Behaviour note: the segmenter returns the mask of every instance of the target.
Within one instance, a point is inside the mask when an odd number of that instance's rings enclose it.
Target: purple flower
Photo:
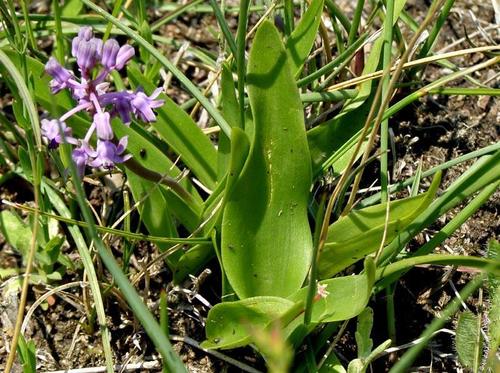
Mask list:
[[[75,144],[77,140],[72,137],[72,131],[70,127],[67,127],[65,123],[60,121],[56,119],[50,120],[44,119],[41,121],[42,127],[41,126],[42,135],[48,140],[48,149],[56,149],[63,142]],[[60,135],[62,130],[63,136]]]
[[[86,79],[82,78],[80,83],[71,90],[72,94],[72,97],[77,100],[79,104],[83,103],[84,102],[89,102],[88,95],[89,86]]]
[[[51,80],[50,85],[51,89],[54,94],[67,87],[72,86],[69,82],[70,79],[74,78],[70,71],[66,69],[61,65],[59,63],[54,57],[51,57],[45,66],[45,72],[54,78]]]
[[[112,115],[119,115],[124,124],[129,125],[131,122],[131,118],[130,114],[132,110],[132,108],[130,104],[130,101],[128,97],[122,97],[117,99],[114,103],[114,107],[111,112]]]
[[[152,122],[156,120],[156,117],[153,111],[153,109],[161,107],[164,103],[164,100],[154,100],[162,92],[162,88],[157,88],[149,97],[141,91],[136,92],[135,97],[131,101],[132,110],[136,116],[145,122]]]
[[[96,150],[97,155],[96,155],[94,160],[88,163],[91,167],[102,167],[106,169],[112,169],[116,163],[122,163],[126,161],[131,158],[131,154],[122,155],[126,148],[128,141],[128,136],[124,136],[119,142],[117,147],[113,142],[100,140],[98,142]]]
[[[135,55],[135,51],[134,48],[129,45],[123,45],[119,50],[116,57],[116,62],[115,67],[117,70],[121,70],[130,59]]]
[[[96,128],[97,136],[100,140],[111,140],[114,136],[110,123],[110,114],[106,112],[99,112],[94,115],[94,123]]]
[[[117,92],[107,93],[102,95],[98,97],[99,103],[103,106],[110,105],[114,105],[111,111],[111,115],[115,116],[119,115],[121,119],[125,124],[129,124],[131,122],[131,118],[130,113],[132,112],[132,108],[130,103],[131,99],[135,97],[135,95],[131,93],[125,91],[123,92]]]
[[[104,43],[103,47],[101,64],[107,69],[110,70],[114,68],[116,63],[117,57],[118,52],[119,54],[120,47],[117,41],[113,39],[109,39]]]
[[[91,149],[89,145],[85,142],[82,142],[81,146],[73,150],[72,154],[72,158],[75,163],[78,172],[81,178],[84,175],[85,167],[88,164],[90,157],[98,155],[97,153]]]

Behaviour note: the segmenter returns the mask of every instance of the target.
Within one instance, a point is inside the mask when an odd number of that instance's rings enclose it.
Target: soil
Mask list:
[[[407,107],[391,120],[397,160],[391,164],[393,181],[400,180],[413,175],[420,162],[424,171],[441,163],[499,140],[500,100],[486,97],[429,96]],[[26,337],[35,342],[40,371],[99,366],[104,366],[98,324],[88,320],[87,290],[75,286],[60,293],[36,309],[29,322]],[[417,267],[408,272],[395,287],[397,345],[415,340],[425,328],[454,295],[450,282],[460,290],[472,274],[459,271],[449,273],[448,268],[434,267]],[[219,276],[216,263],[211,263],[212,272],[199,287],[196,277],[187,281],[180,287],[172,288],[170,275],[160,267],[155,274],[137,285],[149,307],[158,314],[158,299],[161,291],[168,290],[169,323],[171,335],[202,341],[204,337],[204,319],[209,309],[205,302],[218,303]],[[121,364],[159,360],[153,346],[118,293],[109,292],[105,299],[115,362]],[[440,246],[439,250],[453,254],[483,255],[488,241],[499,236],[500,193],[498,190],[480,210]],[[478,0],[457,0],[450,18],[445,25],[435,51],[464,36],[464,27],[469,34],[495,21],[491,2]],[[187,41],[212,51],[217,51],[217,39],[209,30],[215,23],[214,16],[184,16],[162,29],[163,36],[176,38],[180,43]],[[459,369],[451,334],[440,333],[415,363],[415,371],[451,372]],[[214,357],[187,343],[173,341],[174,348],[179,353],[190,372],[241,371],[224,361]],[[18,291],[7,288],[8,281],[1,284],[0,317],[3,329],[0,341],[0,367],[5,363],[10,324],[15,320]],[[32,201],[31,187],[17,177],[0,186],[1,198],[20,203]],[[386,297],[380,293],[370,302],[376,314],[373,337],[375,346],[386,339],[387,334],[384,320]],[[140,242],[131,261],[130,276],[136,274],[144,264],[157,255],[156,248],[145,242]],[[356,357],[354,337],[355,322],[351,321],[337,348],[340,358],[349,360]],[[112,189],[108,187],[89,187],[89,198],[94,208],[100,212],[102,206],[115,200]],[[0,236],[0,268],[18,268],[23,260]],[[262,359],[249,348],[227,352],[228,356],[261,370],[265,369]],[[458,206],[410,243],[409,250],[417,249],[429,235],[443,227],[463,206]],[[180,67],[194,80],[205,86],[208,73],[193,64],[182,63]],[[442,191],[471,165],[471,160],[444,172]],[[418,20],[425,14],[429,2],[421,0],[409,0],[407,11]],[[430,82],[447,73],[437,65],[426,69],[423,81]],[[385,371],[398,355],[387,355],[376,362],[372,371]],[[486,58],[479,54],[455,59],[457,66],[469,66]],[[82,269],[80,264],[74,271],[67,271],[62,282],[50,286],[81,280]],[[181,104],[188,99],[173,80],[168,94]],[[29,295],[28,307],[51,287],[40,283]],[[498,74],[498,66],[474,74],[475,79],[483,81]],[[112,247],[118,254],[122,249],[122,242],[113,242]],[[478,46],[487,43],[481,35],[473,39]],[[112,280],[99,266],[104,283]],[[470,86],[466,80],[453,82],[456,86]],[[375,164],[366,175],[378,175]],[[238,23],[235,18],[228,22],[234,31]],[[166,49],[165,54],[172,58],[176,50]],[[474,299],[468,302],[474,311]],[[499,42],[499,35],[489,34]],[[346,9],[352,8],[352,4],[346,2]],[[69,254],[73,247],[65,247]],[[160,372],[159,368],[146,371]],[[460,47],[469,47],[466,41]],[[495,87],[500,85],[497,77]],[[474,20],[469,10],[478,20]]]

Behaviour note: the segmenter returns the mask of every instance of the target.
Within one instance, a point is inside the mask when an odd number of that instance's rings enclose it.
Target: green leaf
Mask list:
[[[277,297],[255,297],[233,302],[226,302],[215,305],[209,312],[206,323],[206,334],[207,340],[202,343],[202,348],[213,349],[218,348],[223,349],[234,348],[244,346],[250,343],[251,339],[250,328],[258,328],[262,329],[268,326],[272,321],[277,319],[293,306],[293,302],[289,300]]]
[[[181,282],[190,274],[194,275],[198,273],[203,266],[207,264],[209,260],[213,257],[214,251],[211,245],[203,244],[193,246],[184,253],[180,257],[174,267],[173,275],[174,281],[177,285]]]
[[[16,66],[23,66],[20,64],[16,64],[15,60],[11,60],[7,54],[2,50],[0,50],[0,61],[3,66],[2,69],[5,68],[13,80],[16,86],[15,92],[18,94],[23,103],[29,117],[36,144],[38,148],[41,148],[41,133],[38,113],[30,93],[22,76]]]
[[[241,129],[237,127],[233,127],[232,131],[231,150],[231,158],[229,164],[226,186],[224,190],[224,195],[225,203],[231,197],[235,186],[236,185],[244,167],[250,151],[250,145],[249,140],[245,132]]]
[[[30,157],[26,149],[22,147],[19,147],[18,151],[18,155],[21,167],[23,172],[28,180],[32,181],[33,179],[32,166],[31,162]]]
[[[288,53],[293,76],[298,76],[304,63],[308,57],[317,35],[318,29],[321,19],[321,15],[324,3],[324,0],[312,0],[308,8],[286,42],[286,49]]]
[[[157,121],[151,124],[161,137],[174,151],[193,172],[199,178],[201,182],[209,188],[214,188],[217,177],[217,157],[215,149],[208,137],[203,133],[190,116],[168,97],[162,94],[160,98],[165,100],[165,104],[160,108],[156,109],[157,115]],[[136,84],[143,87],[149,93],[153,91],[156,87],[153,83],[146,78],[139,70],[131,65],[127,69],[129,78]]]
[[[346,373],[346,371],[344,367],[343,367],[334,350],[332,350],[329,354],[327,358],[325,360],[321,368],[320,370],[319,368],[319,373]]]
[[[321,278],[330,277],[367,255],[375,251],[379,248],[384,233],[387,205],[383,203],[358,210],[355,210],[338,220],[329,227],[327,239],[323,250],[320,255],[319,272]],[[420,195],[390,202],[389,213],[385,243],[389,243],[422,212],[428,207],[434,198],[441,178],[440,173],[437,174],[427,192]]]
[[[51,79],[44,71],[44,65],[37,60],[26,55],[27,67],[34,78],[32,81],[34,85],[33,90],[35,97],[35,101],[51,114],[52,117],[58,117],[73,107],[74,103],[66,89],[55,95],[51,93],[49,82]],[[78,114],[72,116],[65,122],[72,127],[74,136],[83,137],[89,125],[88,121]],[[5,50],[5,54],[9,57],[16,66],[21,66],[21,59],[18,53],[11,50]]]
[[[357,325],[357,329],[355,333],[355,337],[358,350],[358,358],[364,359],[369,356],[372,350],[373,346],[373,342],[370,337],[373,324],[373,311],[370,307],[366,307],[360,315],[358,315]]]
[[[377,358],[385,350],[392,344],[392,340],[388,339],[387,339],[375,348],[368,356],[365,360],[365,366],[368,367],[371,362]]]
[[[140,26],[139,30],[141,35],[148,43],[152,44],[153,42],[152,34],[149,23],[145,20],[144,20]],[[143,63],[146,64],[148,63],[150,58],[150,54],[148,50],[142,46],[140,45],[139,44],[140,57]]]
[[[168,237],[178,237],[176,228],[172,218],[168,203],[165,196],[162,192],[161,187],[153,182],[146,180],[131,172],[127,172],[127,179],[135,201],[142,201],[138,208],[138,210],[144,223],[147,228],[148,232],[152,235]],[[158,242],[159,249],[165,250],[173,245]]]
[[[387,279],[391,280],[393,275],[394,276],[400,277],[402,272],[408,270],[417,265],[428,264],[435,264],[461,266],[475,268],[482,271],[485,271],[496,276],[500,276],[500,262],[493,260],[479,257],[441,254],[430,254],[428,255],[421,255],[399,260],[395,262],[377,269],[376,276],[376,280]],[[385,285],[386,281],[383,281],[376,286]]]
[[[27,343],[23,335],[20,335],[18,342],[17,349],[19,354],[19,358],[23,369],[23,373],[36,373],[36,349],[34,341],[30,340]]]
[[[50,240],[45,246],[43,250],[36,253],[36,257],[40,263],[45,264],[43,265],[51,266],[57,262],[59,258],[60,254],[61,247],[64,242],[64,238],[61,236],[53,236]]]
[[[79,0],[65,0],[64,3],[62,7],[62,14],[60,15],[67,17],[71,17],[78,16],[83,7],[83,3]]]
[[[489,349],[488,362],[489,366],[492,367],[496,364],[500,364],[500,361],[496,355],[496,352],[500,346],[500,276],[496,275],[490,271],[488,278],[489,299],[488,320],[489,320],[488,325]],[[497,262],[500,262],[500,243],[495,240],[491,240],[488,245],[488,257]]]
[[[227,178],[222,181],[211,196],[214,200],[206,201],[206,210],[203,217],[204,226],[203,231],[205,235],[210,235],[213,228],[220,225],[220,212],[234,189],[233,187],[240,174],[248,155],[250,145],[248,138],[244,131],[237,127],[233,127],[231,135],[231,147],[229,167],[227,174]],[[213,256],[214,252],[212,245],[198,245],[193,247],[182,255],[174,271],[174,279],[177,283],[181,281],[189,274],[197,273]],[[221,210],[214,215],[213,212],[217,205],[222,202]]]
[[[363,373],[365,369],[365,366],[362,360],[362,359],[357,358],[349,362],[347,373]]]
[[[475,372],[477,372],[481,363],[483,340],[480,330],[481,322],[478,317],[478,316],[467,310],[461,313],[458,318],[456,329],[455,344],[459,360],[464,367],[472,369]]]
[[[329,293],[326,298],[318,300],[314,305],[311,319],[313,323],[343,321],[359,315],[365,308],[370,298],[375,277],[375,266],[372,258],[365,259],[365,272],[360,275],[338,277],[331,279],[322,281],[319,283],[326,286],[326,291]],[[288,298],[294,302],[305,301],[308,288],[303,288],[296,293]]]
[[[254,121],[255,132],[248,159],[229,199],[225,208],[222,225],[222,260],[229,282],[240,298],[264,295],[287,296],[298,290],[304,281],[310,262],[312,251],[312,241],[307,215],[308,194],[311,183],[311,173],[302,107],[299,95],[279,33],[271,22],[264,22],[258,29],[250,53],[248,68],[248,93]]]
[[[29,250],[32,234],[31,228],[24,222],[15,214],[8,210],[0,211],[0,228],[3,235],[7,242],[24,256]]]

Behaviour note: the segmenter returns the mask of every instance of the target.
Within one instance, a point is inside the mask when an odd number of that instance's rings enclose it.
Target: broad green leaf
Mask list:
[[[222,114],[231,127],[237,127],[239,123],[239,106],[236,95],[234,83],[231,72],[225,64],[222,66],[221,81],[221,98]],[[230,139],[222,131],[219,133],[218,154],[218,179],[220,180],[226,173],[230,157]]]
[[[231,157],[228,172],[225,190],[224,191],[224,197],[226,201],[230,198],[241,174],[250,151],[250,145],[248,137],[244,131],[237,127],[233,127],[232,131],[231,152]]]
[[[478,316],[467,310],[463,312],[459,315],[455,331],[456,332],[455,339],[455,346],[460,363],[465,367],[470,369],[475,372],[477,372],[481,363],[481,359],[483,354],[483,338],[481,334],[481,320],[479,320]]]
[[[190,232],[198,227],[201,211],[201,205],[202,201],[195,189],[186,179],[180,183],[191,195],[194,199],[190,204],[184,200],[173,191],[151,181],[136,178],[132,176],[130,185],[135,201],[140,200],[146,191],[151,199],[147,203],[151,208],[140,208],[141,215],[150,233],[154,235],[166,236],[174,229],[168,225],[163,227],[162,224],[169,224],[169,213],[173,214]],[[114,119],[112,128],[118,138],[128,135],[128,142],[127,151],[144,167],[152,171],[175,178],[180,175],[180,170],[175,167],[170,159],[148,138],[148,134],[136,125],[126,126]],[[131,176],[134,172],[126,168],[127,175]]]
[[[327,239],[319,260],[319,273],[321,278],[330,277],[369,254],[377,250],[380,246],[384,233],[387,209],[386,202],[359,210],[355,210],[338,220],[329,227]],[[428,207],[434,198],[440,181],[440,172],[435,177],[428,191],[420,195],[390,202],[389,207],[389,216],[385,240],[386,245],[390,242],[422,212]]]
[[[251,327],[264,329],[277,320],[285,328],[285,332],[289,337],[293,334],[294,330],[302,325],[304,305],[308,288],[302,288],[287,299],[265,296],[249,298],[233,302],[224,302],[213,307],[209,312],[206,324],[206,332],[207,340],[201,345],[206,348],[233,348],[247,345],[251,340]],[[321,282],[326,288],[329,293],[325,298],[320,299],[314,303],[312,318],[312,325],[322,322],[329,322],[345,320],[356,316],[363,311],[369,300],[374,280],[375,269],[373,260],[368,259],[365,263],[365,274],[359,275],[335,278]]]
[[[23,221],[15,214],[8,210],[0,211],[0,226],[1,232],[7,242],[14,248],[20,252],[24,256],[29,250],[31,240],[32,236],[32,232],[30,226]]]
[[[234,184],[239,176],[247,158],[249,150],[249,141],[244,131],[237,127],[233,127],[231,135],[231,147],[229,168],[227,174],[227,178],[222,181],[211,197],[215,197],[213,200],[207,201],[208,207],[203,216],[203,222],[204,226],[203,231],[206,236],[210,235],[212,230],[220,225],[220,217],[223,206],[217,207],[220,203],[224,204],[232,192]],[[187,275],[196,273],[213,257],[214,251],[212,245],[198,245],[193,247],[182,255],[174,271],[174,281],[179,282],[183,280]],[[219,211],[214,214],[212,210],[219,207]],[[218,197],[213,196],[218,193]]]
[[[248,93],[255,127],[254,137],[248,158],[241,175],[235,183],[233,191],[227,201],[222,221],[222,260],[229,282],[240,298],[268,295],[287,296],[298,290],[302,284],[309,268],[312,250],[312,241],[307,215],[307,208],[311,176],[302,106],[299,95],[281,39],[280,35],[272,23],[266,21],[258,29],[250,53],[248,68]]]
[[[165,142],[171,146],[174,152],[180,156],[183,161],[193,172],[200,180],[203,184],[209,188],[214,188],[217,177],[217,155],[214,147],[209,139],[196,124],[191,117],[168,97],[164,95],[160,95],[161,99],[165,100],[165,104],[160,108],[156,109],[157,115],[157,121],[151,124]],[[138,86],[142,86],[149,94],[157,87],[150,81],[135,67],[132,65],[127,67],[128,77]]]
[[[215,305],[209,312],[206,323],[206,334],[207,340],[202,343],[202,348],[213,349],[218,348],[223,349],[234,348],[244,346],[250,343],[251,339],[250,328],[258,328],[262,329],[268,326],[272,321],[277,319],[293,306],[293,302],[289,300],[277,297],[255,297],[233,302],[226,302]]]
[[[323,8],[324,0],[312,0],[308,8],[286,42],[286,49],[288,53],[293,76],[298,76],[306,59],[308,57],[317,35],[318,29],[321,19],[321,15]]]
[[[314,305],[311,319],[313,323],[341,321],[349,319],[356,316],[362,312],[366,306],[370,298],[375,277],[375,266],[372,258],[365,259],[365,270],[363,274],[359,275],[339,277],[319,282],[326,287],[326,291],[329,293],[326,298],[318,300]],[[306,300],[307,288],[303,288],[287,299],[297,302]]]

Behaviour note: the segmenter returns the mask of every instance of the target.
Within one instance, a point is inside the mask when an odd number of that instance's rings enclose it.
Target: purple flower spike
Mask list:
[[[59,63],[55,58],[51,57],[45,65],[45,69],[46,73],[53,77],[53,80],[51,80],[50,85],[51,89],[54,94],[67,87],[70,86],[69,80],[73,78],[73,76],[70,71],[66,69],[61,65]]]
[[[102,54],[102,58],[101,63],[106,69],[110,70],[114,68],[116,63],[117,56],[120,49],[119,45],[117,41],[113,39],[108,39],[104,44]]]
[[[156,117],[152,109],[159,108],[164,104],[164,100],[154,100],[162,92],[162,88],[157,88],[149,97],[139,90],[131,101],[132,108],[135,115],[145,122],[151,122],[156,121]]]
[[[93,167],[102,167],[106,169],[112,169],[116,163],[122,163],[126,161],[131,158],[131,154],[122,155],[126,148],[128,141],[128,137],[126,136],[122,138],[117,146],[110,141],[98,141],[97,147],[96,149],[97,155],[94,160],[87,164]]]
[[[86,42],[90,41],[93,37],[92,27],[86,26],[86,27],[82,27],[79,31],[77,36],[72,40],[72,55],[73,57],[77,57],[78,51],[78,49],[80,42]]]
[[[78,65],[83,73],[86,75],[88,71],[94,67],[97,62],[97,47],[95,43],[89,42],[79,42],[78,49],[76,55]]]
[[[94,115],[94,122],[98,138],[102,140],[111,140],[114,136],[110,123],[110,114],[106,112],[99,112]]]
[[[41,121],[42,127],[41,126],[42,135],[48,140],[48,149],[56,149],[61,143],[65,142],[73,144],[76,144],[76,140],[72,136],[72,131],[70,127],[67,127],[65,123],[55,119],[51,120],[44,119]],[[62,131],[64,136],[61,136],[60,127]]]
[[[121,70],[135,54],[135,51],[133,47],[129,45],[123,45],[119,50],[117,55],[116,58],[116,62],[115,67],[117,70]]]
[[[110,83],[106,81],[112,70],[121,70],[132,59],[135,54],[134,48],[128,44],[121,46],[115,39],[109,39],[105,42],[94,35],[91,27],[82,27],[77,35],[73,38],[71,52],[79,68],[79,73],[75,75],[71,70],[66,70],[55,58],[50,58],[45,67],[46,73],[52,77],[50,85],[54,94],[67,87],[78,104],[61,116],[59,120],[42,120],[42,134],[48,142],[48,147],[53,149],[63,142],[75,145],[72,157],[82,177],[87,166],[111,169],[118,163],[124,162],[131,158],[131,154],[125,154],[128,137],[123,137],[117,144],[111,124],[111,118],[119,116],[126,126],[131,122],[132,116],[145,122],[152,122],[157,119],[154,110],[164,105],[164,100],[157,99],[163,89],[157,89],[149,97],[141,89],[135,92],[110,90]],[[84,111],[88,112],[93,118],[93,122],[83,139],[76,139],[71,136],[71,128],[67,127],[64,122],[77,113]],[[97,145],[94,149],[88,143],[94,135],[97,139]]]

